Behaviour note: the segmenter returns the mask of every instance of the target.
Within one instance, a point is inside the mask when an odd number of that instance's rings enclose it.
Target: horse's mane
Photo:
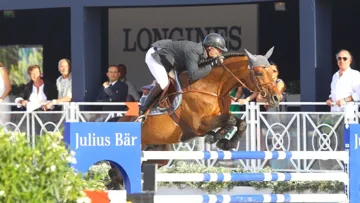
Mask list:
[[[227,53],[223,54],[223,55],[225,59],[233,57],[241,56],[245,56],[245,54],[244,53],[232,52],[231,53]]]
[[[246,55],[244,53],[230,52],[231,53],[227,53],[223,54],[223,55],[225,59],[233,57],[244,56]],[[199,66],[203,66],[207,65],[216,60],[216,58],[212,58],[204,60],[199,63]]]

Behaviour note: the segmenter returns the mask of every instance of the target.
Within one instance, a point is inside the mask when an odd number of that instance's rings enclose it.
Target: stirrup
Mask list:
[[[141,119],[145,117],[145,114],[141,114],[143,115],[140,115],[139,114],[138,119]]]
[[[140,116],[136,118],[134,122],[142,122],[144,118],[145,119],[146,119],[145,115],[140,115]]]

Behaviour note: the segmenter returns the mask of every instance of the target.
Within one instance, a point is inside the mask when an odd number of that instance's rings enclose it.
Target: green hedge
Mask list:
[[[29,203],[50,202],[62,203],[75,202],[78,198],[86,196],[82,190],[89,189],[97,189],[95,190],[105,189],[103,178],[93,174],[90,176],[75,172],[73,168],[69,167],[69,162],[76,162],[75,153],[67,150],[62,140],[62,135],[58,133],[41,136],[36,136],[36,147],[32,149],[26,138],[25,134],[11,134],[0,131],[0,202],[4,203],[25,202]]]

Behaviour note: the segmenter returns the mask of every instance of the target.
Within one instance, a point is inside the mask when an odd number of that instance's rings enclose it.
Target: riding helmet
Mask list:
[[[228,50],[226,47],[225,39],[219,34],[217,33],[210,33],[204,38],[203,42],[203,46],[208,47],[208,46],[213,47],[219,48],[221,50],[225,52],[229,51]]]

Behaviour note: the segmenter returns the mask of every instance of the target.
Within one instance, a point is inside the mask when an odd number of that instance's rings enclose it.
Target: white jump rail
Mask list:
[[[308,203],[319,202],[338,202],[343,203],[348,202],[346,194],[267,194],[263,195],[154,195],[154,203],[215,203],[239,203],[250,202],[254,203],[255,202],[259,203],[282,202],[304,202]]]
[[[153,160],[165,160],[169,159],[174,160],[194,160],[198,159],[211,160],[217,159],[222,160],[247,159],[278,159],[276,160],[285,159],[316,159],[323,160],[336,159],[344,161],[346,163],[348,163],[349,157],[349,153],[345,151],[287,151],[244,151],[246,152],[238,151],[168,151],[165,153],[162,151],[142,151],[142,161]]]
[[[214,182],[229,182],[252,181],[341,181],[348,185],[349,178],[347,173],[335,172],[337,173],[156,173],[156,181],[159,182]]]

